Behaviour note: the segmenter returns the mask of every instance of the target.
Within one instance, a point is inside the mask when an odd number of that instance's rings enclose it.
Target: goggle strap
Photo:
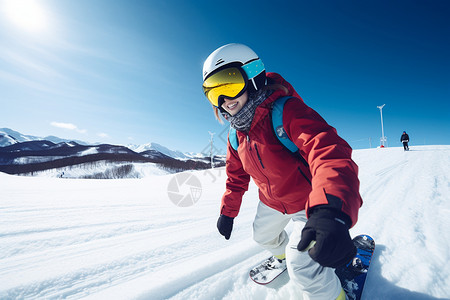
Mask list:
[[[265,70],[264,65],[260,59],[258,59],[246,64],[241,67],[247,75],[248,79],[252,79],[257,76]]]

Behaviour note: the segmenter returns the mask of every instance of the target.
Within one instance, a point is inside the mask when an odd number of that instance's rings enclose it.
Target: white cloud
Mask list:
[[[80,129],[75,125],[71,123],[53,122],[51,122],[50,125],[55,127],[64,129],[73,130],[83,134],[87,132],[88,131],[84,129]]]
[[[51,125],[55,127],[56,127],[65,129],[74,130],[78,127],[76,125],[69,123],[52,122],[51,121]]]
[[[104,133],[99,133],[96,135],[102,138],[107,138],[110,136],[108,134]]]

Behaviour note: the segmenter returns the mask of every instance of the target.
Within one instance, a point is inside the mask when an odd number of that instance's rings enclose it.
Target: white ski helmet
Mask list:
[[[264,66],[262,62],[254,51],[246,45],[236,43],[232,43],[223,46],[217,49],[208,56],[203,65],[203,81],[215,71],[224,67],[230,64],[237,64],[243,69],[247,76],[249,83],[247,88],[250,93],[261,88],[266,85],[266,74]],[[259,65],[256,69],[249,64],[258,60]]]

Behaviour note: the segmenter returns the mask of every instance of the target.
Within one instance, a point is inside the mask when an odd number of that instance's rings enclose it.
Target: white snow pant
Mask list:
[[[324,300],[329,300],[336,299],[339,295],[341,291],[341,285],[339,280],[332,268],[323,267],[319,264],[311,259],[307,251],[301,252],[297,250],[297,246],[300,240],[302,230],[307,220],[305,210],[294,214],[284,214],[269,207],[260,201],[257,209],[257,213],[253,225],[253,238],[259,244],[274,255],[279,255],[286,254],[286,262],[289,275],[292,281],[299,285],[303,291],[303,299],[307,300],[311,299]],[[293,222],[293,231],[289,238],[284,229],[291,219]]]

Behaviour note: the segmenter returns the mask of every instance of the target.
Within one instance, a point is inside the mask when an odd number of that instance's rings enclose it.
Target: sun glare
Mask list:
[[[43,8],[38,1],[32,0],[9,0],[4,2],[4,10],[7,16],[10,20],[14,24],[24,30],[36,33],[41,32],[47,27],[47,17],[45,12]]]

